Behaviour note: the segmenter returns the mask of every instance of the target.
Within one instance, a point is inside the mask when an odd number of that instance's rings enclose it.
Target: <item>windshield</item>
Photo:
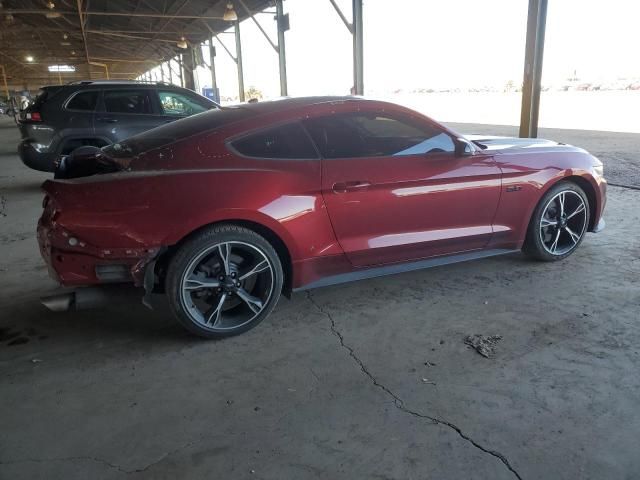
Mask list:
[[[102,148],[105,155],[111,158],[130,158],[155,149],[168,145],[185,138],[201,133],[214,130],[222,126],[239,121],[254,115],[254,112],[243,107],[225,107],[208,111],[166,124],[122,141]]]

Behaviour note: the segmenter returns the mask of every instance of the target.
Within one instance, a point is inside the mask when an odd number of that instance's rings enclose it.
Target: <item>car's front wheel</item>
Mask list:
[[[572,254],[582,241],[587,230],[590,212],[588,199],[584,191],[574,183],[563,181],[551,188],[543,197],[536,208],[530,222],[524,247],[524,252],[535,258],[546,261],[555,261],[563,259]]]
[[[283,283],[283,269],[277,253],[268,241],[253,231],[236,225],[218,225],[203,230],[182,245],[170,263],[166,279],[166,290],[173,312],[180,323],[188,330],[196,335],[208,338],[224,337],[240,334],[256,326],[273,310],[280,296]]]

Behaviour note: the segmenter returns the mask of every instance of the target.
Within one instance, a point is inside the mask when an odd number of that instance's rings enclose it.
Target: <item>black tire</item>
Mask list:
[[[283,285],[284,275],[280,259],[272,245],[256,232],[240,226],[231,224],[222,224],[209,227],[199,232],[185,242],[171,259],[167,273],[165,286],[170,306],[178,322],[191,333],[204,338],[219,338],[237,335],[245,332],[256,326],[269,315],[278,302]],[[257,313],[252,308],[257,308],[254,302],[242,301],[247,293],[254,294],[245,283],[239,288],[227,294],[227,284],[220,282],[221,288],[208,288],[196,287],[205,299],[194,298],[195,293],[185,293],[182,287],[190,281],[193,286],[190,273],[202,255],[204,268],[216,270],[206,279],[214,282],[223,277],[218,275],[226,270],[219,245],[232,245],[228,251],[230,269],[236,264],[231,259],[254,254],[258,259],[263,258],[262,263],[267,262],[269,268],[254,274],[257,278],[251,288],[258,289],[264,294],[260,306],[261,310]],[[206,322],[209,313],[202,311],[195,306],[197,302],[220,310],[222,320],[218,328]],[[237,326],[222,326],[226,314],[240,318]],[[247,308],[252,311],[245,312],[248,316],[257,315],[243,323],[239,313]],[[233,281],[230,273],[225,279],[233,282],[241,279],[239,270]],[[185,298],[191,300],[191,305],[185,304]],[[235,248],[239,254],[234,254],[231,248]],[[206,275],[199,271],[194,275]],[[244,294],[238,293],[244,289]],[[252,299],[259,299],[255,295]]]
[[[573,253],[581,243],[587,231],[590,217],[589,203],[585,192],[575,183],[567,181],[561,181],[552,187],[541,199],[534,211],[528,227],[526,239],[523,248],[523,252],[533,258],[543,261],[556,261],[564,259]],[[579,210],[581,204],[584,208],[568,220],[561,221],[559,196],[564,193],[562,209],[564,211],[564,202],[573,202],[572,206],[567,205],[567,209]],[[564,249],[557,248],[560,238],[567,244]],[[556,239],[558,234],[555,253],[551,242]],[[554,221],[558,222],[556,226],[550,225],[543,227],[543,225]],[[575,235],[580,236],[576,241]],[[545,242],[545,238],[551,239]],[[569,215],[574,212],[568,211]]]

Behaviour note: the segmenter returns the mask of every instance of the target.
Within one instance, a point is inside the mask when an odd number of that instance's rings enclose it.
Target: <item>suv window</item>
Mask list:
[[[108,90],[104,92],[104,98],[105,112],[111,113],[152,114],[151,100],[148,90]]]
[[[171,91],[158,91],[158,93],[163,111],[164,115],[188,116],[206,111],[208,108],[187,95]]]
[[[255,133],[241,138],[230,143],[236,151],[245,156],[263,158],[298,159],[313,159],[318,158],[316,151],[304,129],[299,123],[291,123]]]
[[[452,138],[445,132],[435,126],[409,119],[394,118],[384,115],[360,113],[308,119],[304,123],[324,158],[349,158],[412,155],[433,153],[454,152],[456,148]]]
[[[86,92],[82,92],[73,96],[71,100],[67,103],[66,108],[72,110],[80,110],[91,111],[95,110],[96,105],[98,97],[98,91],[88,91]]]

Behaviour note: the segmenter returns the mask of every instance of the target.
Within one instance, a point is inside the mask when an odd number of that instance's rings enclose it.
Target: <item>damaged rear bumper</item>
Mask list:
[[[43,215],[38,224],[37,235],[40,252],[47,265],[50,275],[57,281],[65,286],[82,286],[112,283],[132,283],[137,286],[145,286],[145,275],[148,265],[154,265],[157,258],[163,249],[159,247],[141,248],[103,248],[92,245],[85,240],[76,236],[54,221],[48,215]]]

